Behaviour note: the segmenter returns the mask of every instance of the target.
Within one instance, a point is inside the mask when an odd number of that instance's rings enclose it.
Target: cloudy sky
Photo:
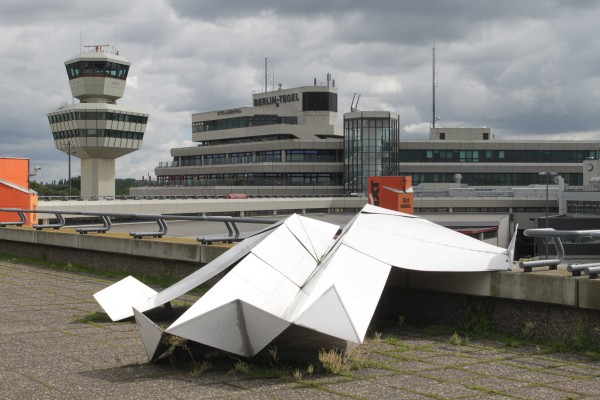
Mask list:
[[[591,0],[417,0],[288,0],[149,0],[59,1],[3,0],[0,6],[0,157],[24,157],[42,168],[36,180],[46,182],[67,177],[67,156],[55,149],[46,115],[63,103],[72,103],[64,61],[82,52],[80,45],[109,44],[132,63],[125,94],[118,103],[144,110],[151,114],[142,149],[117,160],[117,178],[139,178],[153,173],[159,162],[171,160],[169,148],[191,145],[191,113],[251,105],[251,94],[264,86],[264,60],[267,56],[276,84],[281,83],[284,88],[312,84],[314,78],[324,82],[329,71],[338,86],[340,115],[349,110],[353,93],[361,93],[359,109],[394,111],[400,113],[403,139],[427,139],[432,116],[432,48],[435,42],[437,63],[437,126],[485,126],[493,128],[497,139],[559,138],[600,140],[600,2]],[[79,175],[79,160],[73,159],[73,176]]]

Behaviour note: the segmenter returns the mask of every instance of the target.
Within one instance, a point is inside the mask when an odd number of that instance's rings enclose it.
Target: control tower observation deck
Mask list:
[[[81,103],[63,106],[47,114],[56,148],[81,159],[81,197],[86,198],[115,196],[115,159],[139,149],[140,150],[149,115],[138,110],[116,105],[116,100],[123,96],[130,65],[129,61],[118,55],[104,52],[102,46],[91,46],[91,51],[85,52],[65,62],[70,87],[73,97],[78,99]]]

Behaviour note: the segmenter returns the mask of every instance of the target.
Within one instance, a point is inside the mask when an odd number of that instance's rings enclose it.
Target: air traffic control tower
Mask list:
[[[50,125],[56,148],[81,159],[81,197],[86,198],[101,198],[115,196],[115,159],[137,150],[141,147],[148,118],[148,114],[116,104],[116,100],[123,96],[130,65],[128,61],[121,56],[103,51],[104,44],[99,46],[86,46],[89,50],[65,62],[72,96],[78,99],[80,103],[62,106],[48,114]]]

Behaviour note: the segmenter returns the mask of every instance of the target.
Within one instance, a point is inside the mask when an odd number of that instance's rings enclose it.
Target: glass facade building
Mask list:
[[[397,148],[399,143],[399,118],[398,114],[387,112],[352,112],[344,115],[344,188],[347,193],[367,193],[367,187],[368,176],[397,176],[399,169]]]

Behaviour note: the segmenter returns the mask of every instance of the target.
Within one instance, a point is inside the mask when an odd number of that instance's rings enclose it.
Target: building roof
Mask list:
[[[33,191],[33,190],[22,187],[23,186],[16,185],[10,182],[3,180],[0,179],[0,185],[6,186],[15,190],[28,194],[37,194],[37,192]]]

